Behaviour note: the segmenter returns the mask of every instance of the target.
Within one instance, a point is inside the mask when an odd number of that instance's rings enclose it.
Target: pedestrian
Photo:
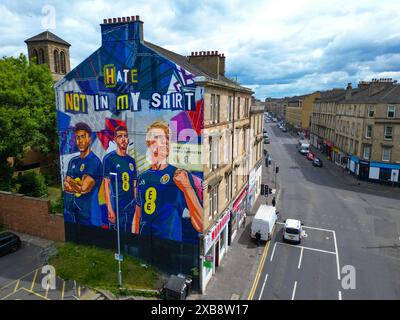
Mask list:
[[[261,234],[260,230],[256,232],[255,235],[257,247],[260,245],[261,238]]]
[[[272,206],[275,207],[276,205],[276,201],[275,196],[272,200]]]

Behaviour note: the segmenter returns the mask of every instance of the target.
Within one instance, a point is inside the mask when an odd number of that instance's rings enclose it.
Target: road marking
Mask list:
[[[36,279],[38,273],[38,269],[37,269],[34,276],[30,290],[32,291],[34,287]]]
[[[39,269],[35,269],[35,270],[33,270],[26,274],[20,277],[16,280],[14,280],[0,288],[0,291],[6,288],[7,288],[15,283],[21,279],[25,278],[26,277],[32,273],[36,270],[38,270]]]
[[[20,288],[23,290],[29,293],[33,294],[38,297],[45,300],[50,300],[50,299],[39,294],[33,291],[29,290],[25,288]]]
[[[286,244],[288,243],[276,242],[281,245],[289,246],[301,249],[305,249],[313,251],[321,252],[335,255],[337,254],[334,252],[318,249],[296,245]]]
[[[265,285],[266,283],[268,278],[268,274],[267,273],[262,287],[259,297],[258,301],[259,299],[260,301],[265,287]]]
[[[21,288],[16,292],[12,292],[0,299],[1,300],[6,300],[7,298],[12,296],[24,289],[25,288]]]
[[[65,282],[63,279],[63,285],[62,289],[61,300],[64,300],[65,284]]]
[[[265,246],[263,254],[257,271],[256,276],[254,280],[253,285],[250,291],[248,298],[248,300],[253,300],[253,299],[258,283],[265,261],[268,251],[271,242],[270,240],[266,246]],[[272,232],[271,233],[271,237],[274,233],[275,227],[274,225]]]
[[[16,292],[20,282],[20,279],[19,279],[16,284],[15,288],[14,289],[14,294]]]
[[[336,235],[335,231],[333,231],[334,241],[335,247],[335,251],[337,267],[338,278],[339,282],[341,280],[340,271],[339,256],[337,244]]]
[[[307,226],[302,226],[302,228],[310,229],[315,230],[330,232],[332,232],[332,233],[336,231],[329,229],[327,229],[319,228]],[[280,225],[285,225],[285,223],[281,222],[275,222]]]
[[[338,300],[342,300],[342,292],[340,291],[338,291]]]
[[[304,248],[301,248],[301,251],[298,265],[298,269],[300,269],[303,255]]]
[[[274,255],[277,243],[275,242],[274,246],[270,260],[270,262],[272,262]]]
[[[48,279],[47,282],[45,293],[45,297],[47,298],[50,286],[50,281],[52,280]]]
[[[291,300],[294,300],[297,286],[297,281],[295,281],[293,291]]]

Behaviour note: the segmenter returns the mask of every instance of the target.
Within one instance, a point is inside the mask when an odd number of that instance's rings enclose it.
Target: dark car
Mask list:
[[[18,250],[21,246],[21,242],[20,238],[16,235],[12,233],[8,232],[3,232],[5,233],[0,233],[0,256],[2,256],[8,253],[14,252]]]
[[[316,167],[322,167],[323,165],[323,163],[321,159],[316,157],[315,157],[312,162],[312,165]]]

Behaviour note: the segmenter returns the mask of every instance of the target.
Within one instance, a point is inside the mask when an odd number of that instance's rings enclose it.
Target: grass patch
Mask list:
[[[161,274],[156,269],[149,266],[143,267],[143,262],[130,256],[124,255],[124,260],[122,263],[122,277],[124,290],[121,292],[118,287],[118,264],[114,257],[114,252],[96,247],[92,247],[77,245],[70,243],[57,244],[58,255],[50,260],[49,263],[54,266],[59,276],[65,280],[75,280],[79,283],[86,286],[110,291],[116,295],[124,295],[128,292],[133,295],[143,295],[140,290],[157,290]]]

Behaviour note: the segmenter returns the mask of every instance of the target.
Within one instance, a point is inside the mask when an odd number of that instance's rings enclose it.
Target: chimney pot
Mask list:
[[[122,21],[121,17],[118,17],[118,23],[122,22]]]
[[[207,56],[211,55],[210,54],[210,51],[207,51]]]
[[[135,21],[135,16],[132,16],[131,19],[131,21]]]
[[[140,21],[140,16],[138,15],[136,15],[136,20],[139,21]]]
[[[110,24],[112,23],[112,19],[110,17],[108,20],[109,25]]]
[[[218,52],[219,51],[216,51],[216,55],[219,55]]]
[[[122,17],[122,22],[126,22],[126,17]]]
[[[106,24],[107,24],[108,19],[107,21],[107,19],[103,19],[103,23]]]
[[[113,18],[113,23],[116,23],[117,21],[117,19],[115,18]]]
[[[130,22],[130,17],[126,17],[127,22]]]

